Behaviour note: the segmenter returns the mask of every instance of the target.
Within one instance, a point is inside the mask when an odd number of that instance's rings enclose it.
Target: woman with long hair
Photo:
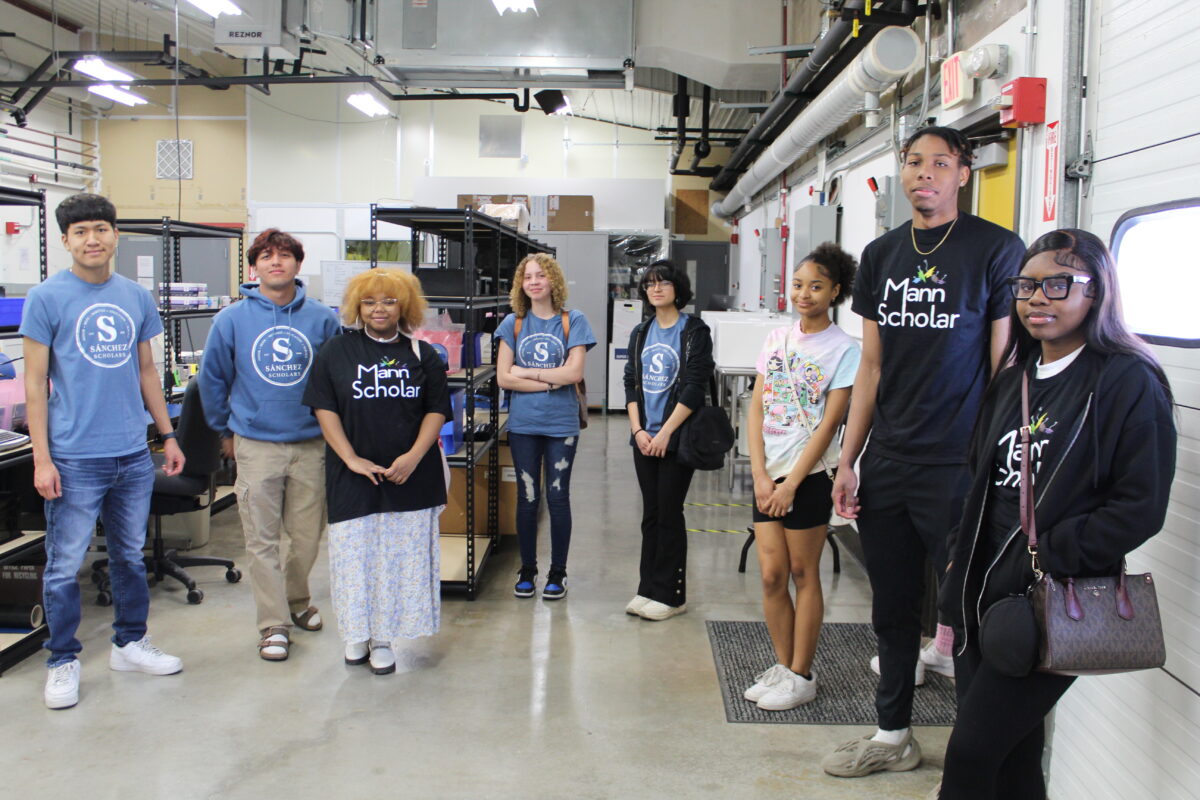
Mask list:
[[[368,663],[375,674],[394,673],[396,661],[391,643],[398,637],[415,638],[438,632],[440,613],[439,518],[446,501],[446,484],[437,439],[450,410],[445,365],[433,347],[411,337],[423,320],[426,304],[417,278],[399,270],[378,268],[359,273],[348,283],[341,309],[344,322],[358,329],[330,339],[317,354],[302,402],[313,408],[327,444],[326,467],[331,594],[348,664]]]
[[[554,601],[566,596],[566,567],[572,528],[570,501],[570,479],[580,431],[580,408],[575,385],[583,380],[585,352],[597,343],[586,318],[579,310],[566,310],[567,284],[559,263],[547,253],[527,255],[516,267],[510,297],[513,310],[498,327],[497,379],[501,387],[511,392],[507,431],[518,485],[516,522],[522,564],[513,590],[517,598],[530,598],[536,592],[538,512],[544,487],[550,523],[551,561],[541,598]]]
[[[704,404],[705,392],[714,370],[710,329],[698,316],[681,313],[693,297],[688,274],[670,261],[660,260],[648,266],[639,281],[639,294],[653,313],[632,331],[624,378],[634,464],[643,502],[640,578],[637,593],[626,607],[626,613],[657,622],[686,612],[686,530],[683,506],[694,471],[676,459],[679,430],[693,412]]]
[[[945,758],[943,783],[933,796],[944,800],[1039,799],[1046,797],[1041,762],[1045,717],[1076,679],[1042,672],[1012,678],[1004,666],[987,662],[979,647],[980,621],[991,604],[1024,592],[1034,579],[1026,535],[1019,523],[1020,465],[1019,429],[1027,425],[1031,434],[1030,465],[1040,568],[1057,578],[1118,574],[1125,556],[1157,532],[1163,524],[1175,465],[1176,440],[1171,391],[1163,371],[1148,348],[1127,329],[1123,321],[1115,265],[1104,243],[1087,231],[1066,229],[1044,234],[1027,250],[1019,275],[1011,279],[1013,298],[1011,334],[1005,353],[1013,365],[1000,372],[989,387],[973,435],[970,457],[972,481],[961,524],[950,536],[950,562],[938,603],[957,631],[955,663],[959,709]],[[1028,379],[1030,419],[1021,414],[1023,377]]]

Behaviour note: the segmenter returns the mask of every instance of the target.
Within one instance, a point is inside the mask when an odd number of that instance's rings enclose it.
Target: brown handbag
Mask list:
[[[1035,669],[1040,672],[1075,676],[1109,674],[1162,667],[1165,663],[1166,653],[1154,582],[1150,573],[1127,575],[1124,559],[1118,576],[1056,578],[1040,569],[1031,476],[1028,373],[1022,375],[1021,478],[1019,497],[1021,526],[1026,531],[1035,580],[1030,595],[1040,639]]]

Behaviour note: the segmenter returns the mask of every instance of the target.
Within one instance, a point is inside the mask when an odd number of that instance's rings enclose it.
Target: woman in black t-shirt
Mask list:
[[[1026,535],[1019,524],[1020,450],[1014,446],[1019,428],[1027,424],[1031,430],[1030,465],[1040,568],[1057,578],[1117,574],[1125,555],[1155,534],[1164,522],[1175,463],[1176,442],[1171,393],[1165,375],[1149,350],[1126,329],[1121,317],[1115,268],[1105,245],[1091,233],[1070,229],[1046,233],[1031,246],[1012,285],[1011,333],[1003,362],[1015,364],[999,373],[987,390],[971,443],[971,486],[958,530],[950,532],[950,564],[939,595],[940,610],[957,632],[955,662],[959,713],[948,744],[942,786],[933,796],[948,800],[1046,797],[1041,763],[1045,718],[1075,678],[1039,672],[1013,678],[1011,665],[988,663],[979,650],[979,622],[990,605],[1005,596],[1023,593],[1034,579]],[[1021,419],[1022,376],[1029,377],[1030,420]]]
[[[410,337],[423,318],[426,306],[416,277],[398,270],[372,268],[354,277],[348,284],[342,308],[343,320],[359,329],[328,340],[315,358],[303,402],[313,408],[327,444],[326,483],[328,502],[331,593],[348,664],[368,662],[377,675],[396,671],[392,639],[431,635],[438,630],[440,613],[439,516],[446,501],[446,483],[436,438],[450,413],[445,364],[432,347]]]

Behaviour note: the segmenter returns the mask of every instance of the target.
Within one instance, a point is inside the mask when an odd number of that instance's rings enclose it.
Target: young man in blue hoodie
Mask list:
[[[298,276],[305,255],[300,241],[274,227],[259,234],[246,255],[259,281],[241,285],[243,299],[217,314],[206,343],[199,379],[207,420],[222,436],[222,454],[237,461],[236,494],[250,561],[250,576],[256,602],[260,657],[271,662],[288,658],[292,625],[314,632],[323,626],[318,610],[310,604],[308,577],[317,556],[325,521],[324,443],[318,423],[301,400],[314,354],[341,329],[334,311],[307,296]],[[287,564],[280,563],[281,543],[288,540]]]
[[[47,563],[44,571],[43,601],[49,633],[45,704],[53,710],[74,706],[79,700],[81,643],[76,636],[81,617],[78,575],[100,517],[104,525],[114,603],[111,669],[165,675],[181,672],[183,662],[152,645],[146,633],[149,599],[143,554],[155,469],[147,444],[146,410],[164,441],[164,472],[174,476],[182,470],[185,458],[175,440],[150,342],[164,331],[152,295],[134,282],[112,272],[111,263],[117,247],[116,209],[108,199],[92,194],[78,194],[65,199],[55,211],[63,242],[73,261],[71,268],[54,274],[29,292],[21,321],[28,426],[33,450],[34,486],[45,501]]]

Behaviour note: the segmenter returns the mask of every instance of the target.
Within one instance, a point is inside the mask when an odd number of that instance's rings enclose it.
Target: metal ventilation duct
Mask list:
[[[923,53],[920,39],[910,28],[890,27],[880,32],[846,70],[834,80],[766,150],[745,173],[724,199],[713,204],[712,214],[727,218],[732,216],[769,182],[798,160],[811,148],[862,109],[865,94],[882,90],[918,66]]]

